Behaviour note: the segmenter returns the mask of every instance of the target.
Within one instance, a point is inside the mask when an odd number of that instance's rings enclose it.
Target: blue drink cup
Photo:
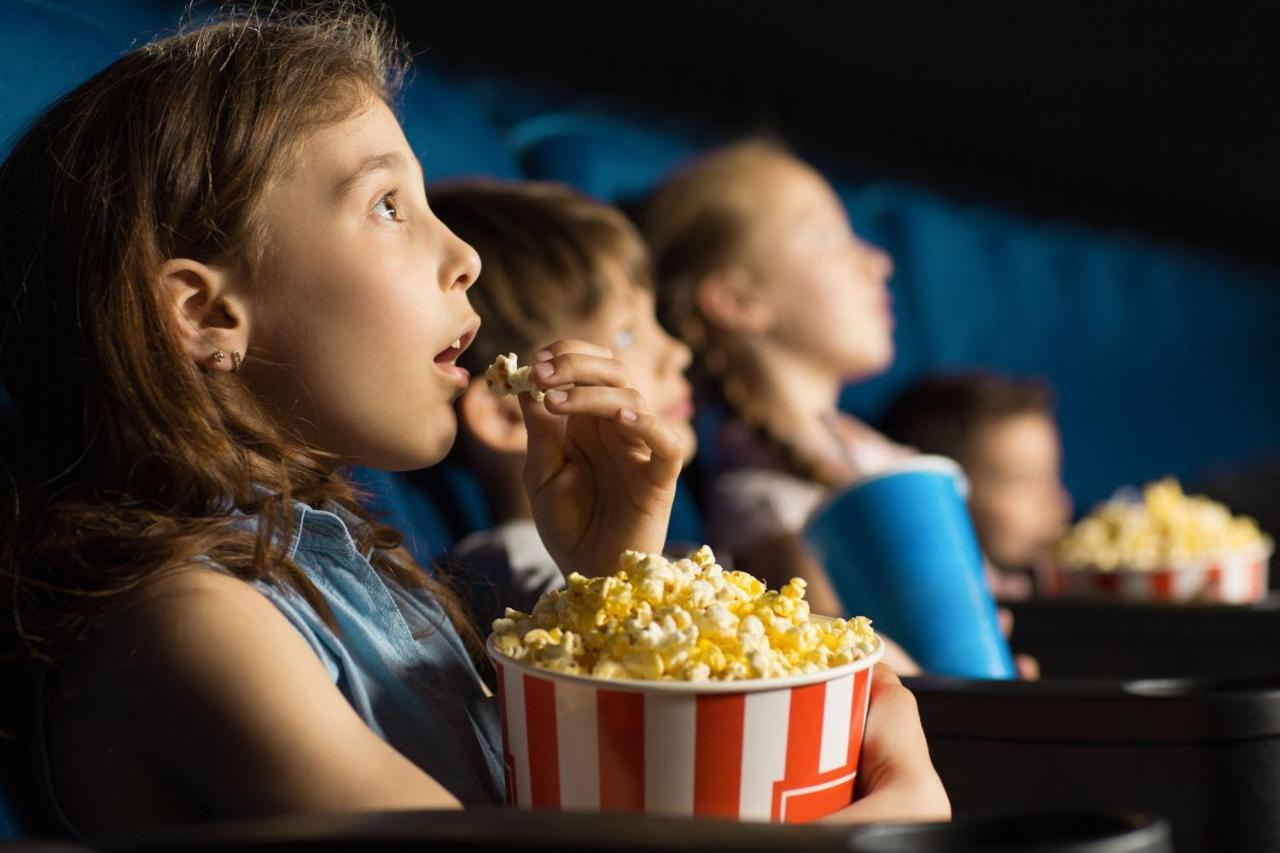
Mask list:
[[[966,504],[967,482],[958,465],[945,457],[922,455],[864,479],[835,494],[811,516],[803,533],[809,546],[828,573],[840,597],[851,612],[871,617],[876,628],[900,644],[927,672],[962,677],[1005,679],[1016,677],[1011,651],[999,628],[995,603],[985,580],[983,561]]]

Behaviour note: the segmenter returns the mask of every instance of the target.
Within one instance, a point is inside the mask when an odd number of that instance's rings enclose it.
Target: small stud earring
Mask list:
[[[220,350],[216,350],[212,356],[213,360],[217,363],[221,363],[225,358],[225,354]]]
[[[243,359],[239,352],[234,350],[231,352],[232,368],[231,372],[238,372],[243,362]]]

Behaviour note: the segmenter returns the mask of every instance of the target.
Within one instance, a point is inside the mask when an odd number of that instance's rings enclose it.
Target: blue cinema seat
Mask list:
[[[75,10],[33,0],[8,0],[0,5],[0,157],[6,155],[18,137],[42,109],[110,63],[121,49],[116,38],[96,20]],[[25,778],[25,757],[17,743],[0,736],[0,839],[22,837],[35,825],[27,797],[29,787]],[[0,392],[0,401],[7,410],[8,398]]]
[[[470,533],[490,528],[493,521],[478,480],[472,473],[450,460],[437,466],[419,471],[392,473],[366,468],[355,468],[350,471],[351,480],[371,498],[365,503],[385,522],[397,528],[405,536],[405,545],[421,565],[429,567],[443,558],[455,544]],[[675,547],[705,542],[703,523],[689,481],[682,477],[677,489],[667,541]]]
[[[21,132],[42,109],[110,63],[118,53],[117,40],[92,18],[67,9],[33,0],[6,0],[0,7],[0,157],[7,153]]]
[[[899,354],[893,368],[881,378],[845,390],[844,405],[874,419],[892,395],[921,373],[942,368],[979,367],[1046,378],[1057,394],[1066,455],[1065,480],[1082,511],[1120,486],[1172,473],[1191,482],[1213,465],[1244,464],[1280,449],[1280,390],[1266,372],[1280,361],[1280,276],[1216,256],[1133,235],[1032,218],[996,206],[960,203],[916,186],[888,181],[871,184],[837,183],[857,230],[889,251],[898,269],[892,282]]]
[[[615,204],[631,201],[648,193],[666,173],[712,142],[715,138],[683,124],[667,126],[642,123],[638,120],[602,114],[562,112],[528,118],[510,129],[509,139],[529,177],[564,182],[597,199]]]
[[[203,0],[57,0],[56,5],[93,21],[112,36],[118,50],[123,51],[140,45],[159,36],[173,32],[184,22],[201,19],[216,9],[218,4]]]
[[[515,155],[507,145],[501,133],[474,103],[428,66],[418,64],[405,89],[400,106],[400,117],[407,138],[422,163],[428,183],[448,179],[478,177],[517,179],[521,174]]]
[[[17,748],[6,744],[0,747],[0,842],[24,837],[32,834],[31,810],[27,804],[25,795],[29,787],[26,783],[24,756]],[[5,755],[11,751],[13,755]]]

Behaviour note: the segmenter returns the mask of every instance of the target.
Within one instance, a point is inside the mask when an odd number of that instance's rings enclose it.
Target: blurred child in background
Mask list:
[[[962,466],[970,482],[969,508],[982,549],[998,571],[995,591],[1003,597],[1025,597],[1030,591],[1029,571],[1037,557],[1062,534],[1071,516],[1072,502],[1062,482],[1062,455],[1061,442],[1049,391],[1040,383],[979,373],[927,376],[901,393],[890,405],[880,425],[886,434],[925,453],[936,453],[952,458]]]
[[[834,190],[817,171],[771,143],[748,142],[713,151],[663,182],[639,216],[654,257],[660,316],[666,327],[689,343],[694,352],[696,378],[727,417],[717,430],[714,458],[708,466],[705,499],[712,547],[725,549],[776,585],[794,574],[807,580],[814,612],[839,614],[845,611],[822,567],[813,559],[799,535],[807,518],[830,492],[912,454],[838,408],[841,387],[887,370],[894,358],[893,321],[888,284],[894,266],[887,254],[857,237]]]
[[[528,611],[543,592],[563,585],[563,576],[538,534],[522,482],[528,437],[516,398],[492,394],[484,379],[485,368],[499,355],[514,352],[524,364],[542,342],[561,338],[580,340],[611,351],[653,411],[683,440],[691,457],[694,447],[691,388],[684,374],[690,362],[689,348],[665,333],[656,321],[647,251],[635,228],[617,211],[556,183],[458,182],[433,188],[431,204],[435,213],[482,257],[484,286],[471,292],[471,304],[483,321],[474,342],[458,361],[472,373],[471,384],[458,403],[460,435],[452,457],[479,477],[495,526],[464,538],[449,556],[467,579],[477,620],[484,625],[508,606]]]

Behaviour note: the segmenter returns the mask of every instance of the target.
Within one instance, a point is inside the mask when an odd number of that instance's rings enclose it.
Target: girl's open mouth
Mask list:
[[[478,323],[473,321],[464,332],[447,347],[436,355],[433,360],[438,370],[449,378],[460,387],[466,388],[470,380],[470,373],[464,368],[456,364],[456,360],[467,348],[474,339],[478,329]]]

